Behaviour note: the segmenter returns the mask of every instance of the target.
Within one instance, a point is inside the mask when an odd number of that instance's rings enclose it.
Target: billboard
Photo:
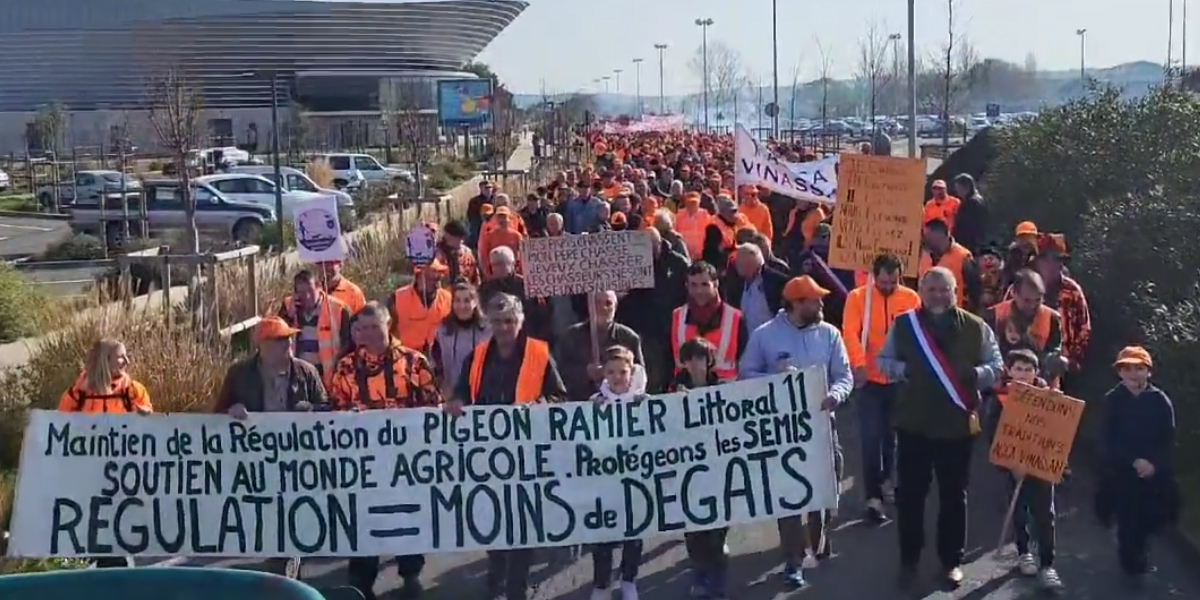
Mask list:
[[[490,122],[492,116],[493,84],[492,79],[464,79],[460,80],[446,80],[438,81],[438,115],[442,125],[447,127],[462,126],[478,126]]]

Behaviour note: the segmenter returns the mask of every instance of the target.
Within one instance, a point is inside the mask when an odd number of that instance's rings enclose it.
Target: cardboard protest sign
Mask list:
[[[896,255],[903,261],[906,273],[915,275],[919,269],[924,199],[925,163],[918,159],[842,153],[839,174],[839,190],[829,253],[829,264],[835,268],[854,270],[869,270],[878,255],[888,253]]]
[[[8,553],[14,556],[370,556],[601,543],[777,519],[837,507],[830,415],[819,408],[828,388],[823,370],[815,369],[658,396],[631,403],[578,403],[471,407],[457,419],[437,409],[403,409],[354,413],[260,413],[243,422],[221,415],[176,414],[152,416],[33,411],[24,442]]]
[[[990,452],[990,462],[1024,476],[1030,476],[1056,484],[1061,482],[1085,405],[1083,401],[1067,396],[1056,390],[1039,388],[1018,383],[1011,383],[1009,389],[1003,412]]]
[[[633,289],[654,287],[654,276],[652,240],[647,233],[639,231],[623,231],[581,235],[529,238],[521,242],[521,263],[524,267],[526,296],[537,298],[588,293],[609,290],[618,292]]]

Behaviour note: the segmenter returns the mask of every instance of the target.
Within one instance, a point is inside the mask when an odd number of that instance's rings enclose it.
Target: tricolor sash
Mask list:
[[[964,387],[954,375],[955,370],[943,351],[938,345],[924,324],[919,320],[918,315],[919,310],[911,310],[905,315],[913,331],[926,363],[933,372],[949,396],[952,402],[965,412],[971,414],[975,413],[979,404],[979,395]]]

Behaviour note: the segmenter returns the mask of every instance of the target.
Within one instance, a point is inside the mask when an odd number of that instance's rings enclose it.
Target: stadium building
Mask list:
[[[24,152],[27,125],[39,109],[53,103],[63,107],[68,117],[67,134],[79,146],[104,144],[117,124],[143,113],[150,98],[147,82],[173,68],[202,96],[210,135],[239,137],[246,130],[268,131],[272,89],[277,89],[281,108],[297,105],[313,116],[379,118],[382,97],[400,81],[410,93],[405,100],[423,111],[436,111],[436,80],[475,77],[461,70],[528,6],[522,0],[387,0],[368,2],[287,0],[0,0],[0,67],[0,152]],[[127,124],[128,136],[141,137],[136,126]]]

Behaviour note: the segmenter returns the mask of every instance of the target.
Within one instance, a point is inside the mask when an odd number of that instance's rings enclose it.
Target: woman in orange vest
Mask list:
[[[106,337],[96,342],[89,351],[83,370],[72,387],[61,396],[58,410],[62,412],[148,414],[154,412],[147,389],[127,373],[128,359],[126,348],[121,342]]]
[[[385,306],[389,313],[392,324],[392,334],[403,346],[425,354],[432,345],[438,327],[446,316],[452,311],[452,293],[439,284],[449,269],[437,259],[427,266],[414,269],[414,282],[399,288],[385,301]]]

